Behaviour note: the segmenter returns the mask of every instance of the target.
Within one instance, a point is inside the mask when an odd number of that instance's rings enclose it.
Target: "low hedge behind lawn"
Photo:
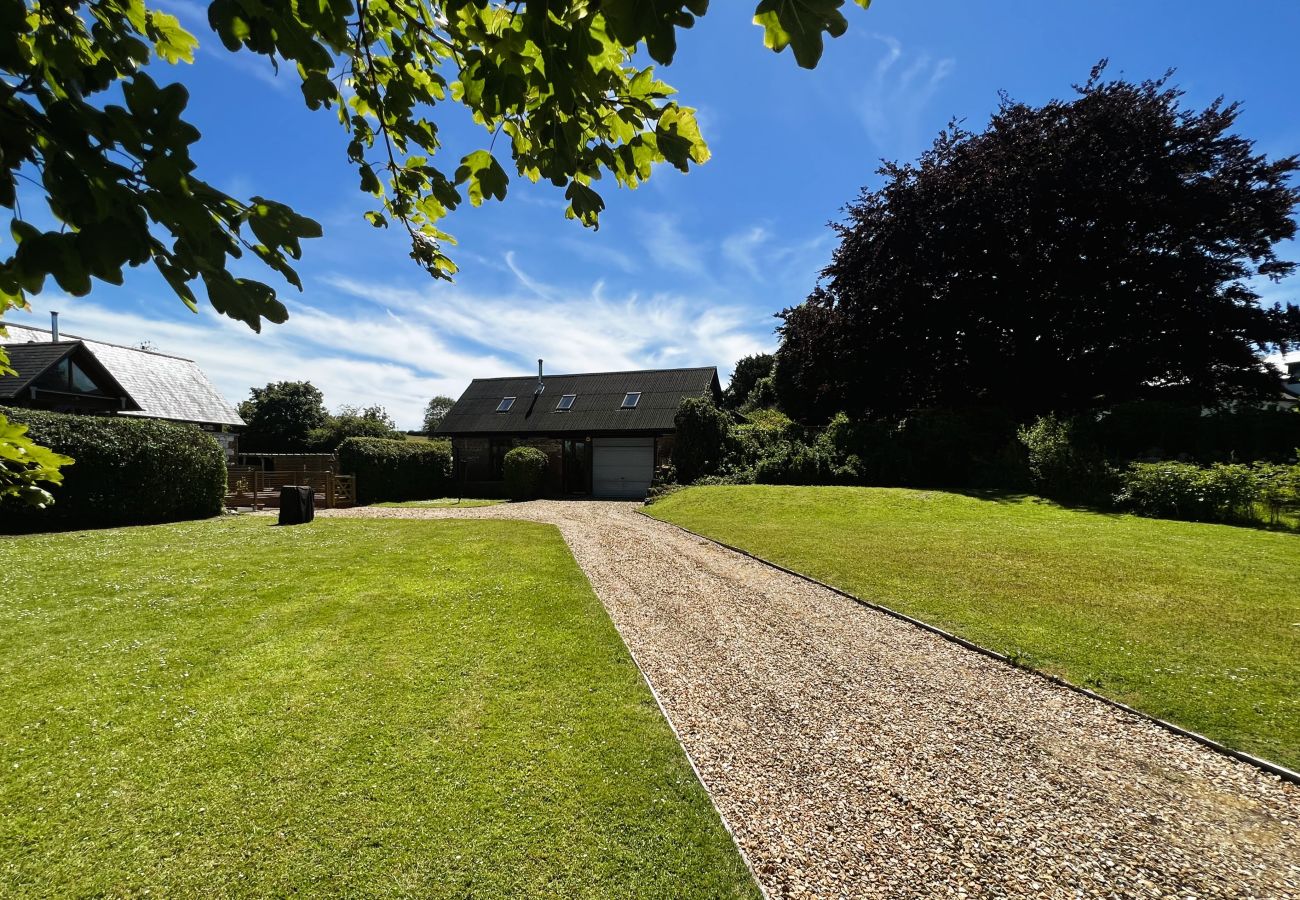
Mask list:
[[[346,438],[337,449],[340,473],[356,476],[357,503],[363,505],[386,501],[424,500],[448,495],[453,485],[452,458],[450,447],[444,442],[418,442],[377,438]]]
[[[7,501],[0,504],[0,532],[23,532],[121,526],[204,518],[221,514],[226,488],[226,459],[216,440],[194,425],[128,417],[77,415],[4,407],[0,411],[12,421],[29,425],[29,437],[76,462],[63,468],[64,483],[49,488],[56,502],[43,510]]]
[[[1300,465],[1287,466],[1259,463],[1252,465],[1220,464],[1204,467],[1178,462],[1134,463],[1119,476],[1121,487],[1115,498],[1116,506],[1142,516],[1195,521],[1244,524],[1263,522],[1273,525],[1286,524],[1286,515],[1300,509]]]

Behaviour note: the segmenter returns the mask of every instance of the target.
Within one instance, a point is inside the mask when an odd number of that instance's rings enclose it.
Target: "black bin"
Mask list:
[[[279,518],[279,525],[291,525],[311,522],[314,517],[314,489],[310,486],[285,485],[281,487]]]

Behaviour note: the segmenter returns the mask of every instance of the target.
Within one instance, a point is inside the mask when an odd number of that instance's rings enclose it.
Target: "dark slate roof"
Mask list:
[[[80,340],[69,341],[5,345],[11,366],[18,374],[14,376],[0,376],[0,399],[20,398],[22,393],[66,357],[70,357],[94,382],[106,398],[118,398],[117,411],[124,413],[140,410],[140,406],[106,368]]]
[[[76,344],[72,342],[40,343],[5,345],[10,367],[17,372],[16,376],[10,375],[0,376],[0,399],[11,399],[19,394],[41,375],[65,357]]]
[[[537,376],[484,379],[474,379],[443,420],[437,433],[448,435],[481,434],[596,434],[616,432],[663,433],[674,431],[674,416],[683,397],[720,393],[718,378],[714,367],[581,374],[545,375],[545,390],[533,403]],[[625,393],[638,391],[642,394],[636,409],[620,409]],[[555,411],[561,397],[567,394],[577,395],[570,411]],[[500,400],[507,396],[517,397],[509,412],[495,412]]]
[[[245,424],[233,406],[227,402],[194,361],[159,353],[63,335],[81,342],[140,406],[139,412],[126,411],[122,414],[186,422],[241,426]],[[34,343],[50,343],[50,331],[6,323],[10,341],[3,346],[11,354]]]

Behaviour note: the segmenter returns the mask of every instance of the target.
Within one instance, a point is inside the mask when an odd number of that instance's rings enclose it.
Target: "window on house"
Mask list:
[[[85,372],[82,368],[68,358],[64,358],[54,367],[43,375],[35,383],[35,387],[53,391],[102,395],[103,392]]]
[[[555,411],[567,411],[571,409],[577,396],[573,394],[565,394],[560,398]]]
[[[495,412],[506,412],[510,410],[516,398],[512,396],[508,397],[503,397],[496,408]]]
[[[637,407],[642,392],[627,392],[623,400],[621,408],[624,409],[632,409]]]

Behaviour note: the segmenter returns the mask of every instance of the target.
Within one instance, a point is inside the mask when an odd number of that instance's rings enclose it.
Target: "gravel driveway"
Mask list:
[[[324,515],[525,519],[556,523],[655,690],[764,887],[771,897],[1300,897],[1300,789],[1122,712],[957,646],[925,631],[639,514],[629,503],[542,501],[463,510],[360,509],[320,513]]]

